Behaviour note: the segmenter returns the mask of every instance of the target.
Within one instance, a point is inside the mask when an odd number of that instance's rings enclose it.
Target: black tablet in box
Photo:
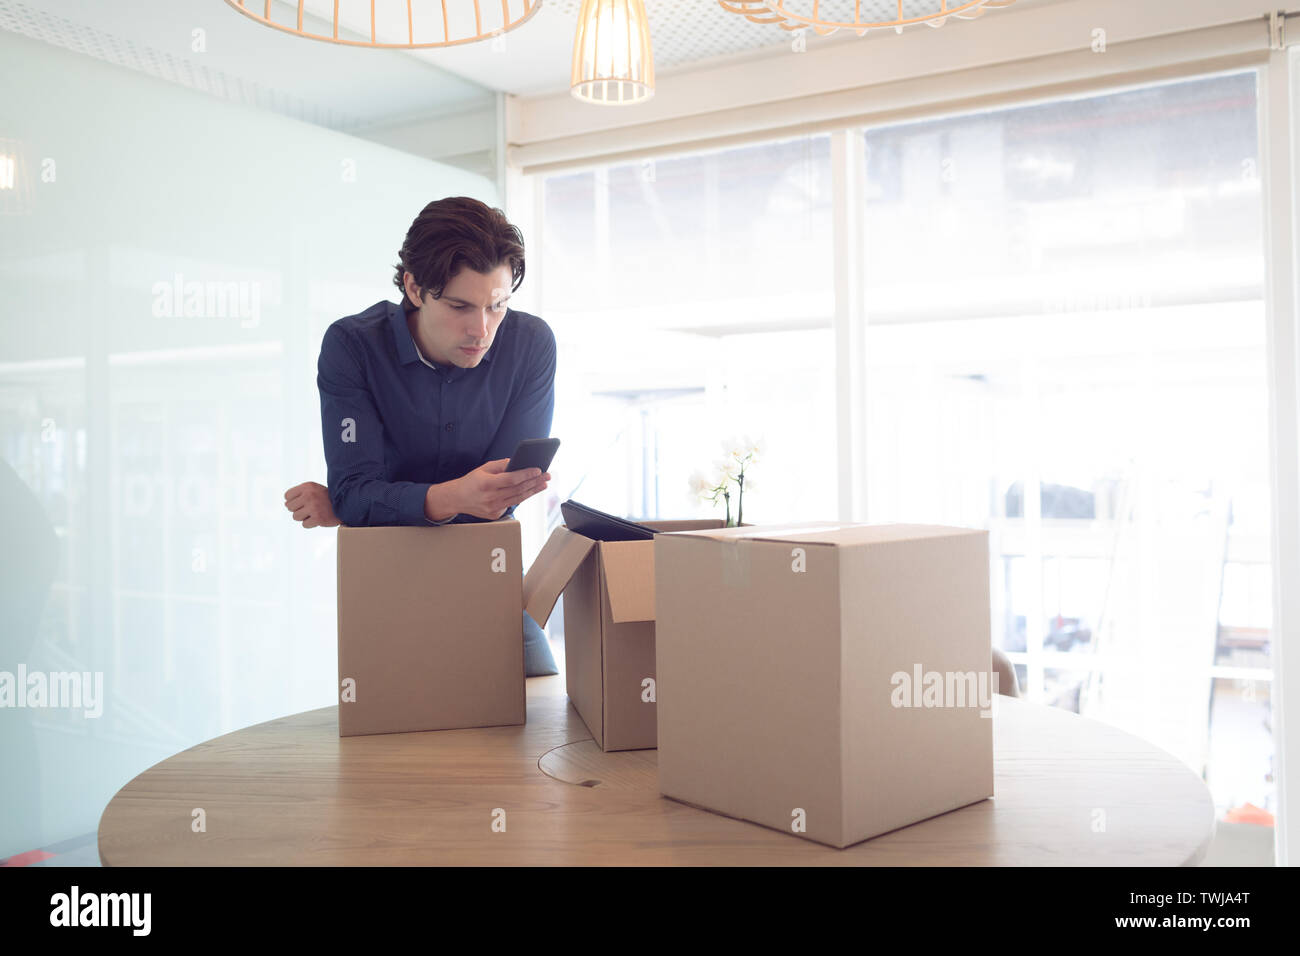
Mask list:
[[[578,503],[569,499],[560,505],[565,524],[570,530],[597,541],[629,541],[653,539],[656,533],[653,529],[626,519],[608,514]]]

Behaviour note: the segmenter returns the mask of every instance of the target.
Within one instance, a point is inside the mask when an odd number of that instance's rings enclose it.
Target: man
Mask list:
[[[523,237],[500,211],[468,197],[450,197],[427,204],[408,230],[393,281],[402,292],[402,305],[381,301],[360,313],[337,320],[326,330],[317,367],[329,491],[312,481],[286,491],[285,505],[305,527],[438,524],[492,520],[512,515],[517,505],[546,488],[551,476],[535,468],[506,473],[508,459],[520,439],[549,437],[554,408],[555,338],[547,324],[535,315],[509,309],[506,303],[524,277]],[[527,676],[558,673],[542,629],[525,614],[522,623]]]

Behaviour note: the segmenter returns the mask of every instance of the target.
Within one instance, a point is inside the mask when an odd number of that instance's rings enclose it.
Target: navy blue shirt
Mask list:
[[[490,347],[474,368],[424,363],[411,336],[403,306],[382,300],[363,312],[337,320],[325,331],[318,363],[318,383],[330,499],[339,521],[348,526],[433,525],[424,512],[428,486],[458,478],[489,461],[509,457],[521,439],[549,437],[553,417],[556,346],[553,332],[540,317],[508,308]],[[459,514],[455,521],[487,520]]]

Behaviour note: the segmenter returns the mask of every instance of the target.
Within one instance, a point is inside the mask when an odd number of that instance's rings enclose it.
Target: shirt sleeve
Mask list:
[[[512,399],[502,422],[487,451],[486,462],[510,457],[519,441],[528,438],[549,438],[553,419],[555,399],[554,385],[556,370],[557,350],[555,336],[549,326],[542,325],[543,334],[531,352],[533,359],[527,367],[527,372]],[[512,517],[515,509],[512,505],[501,517]]]
[[[439,523],[428,521],[424,509],[429,483],[386,481],[384,429],[361,362],[351,347],[345,330],[332,324],[325,333],[319,358],[317,383],[320,394],[324,452],[326,457],[328,490],[336,517],[347,526],[424,525]]]

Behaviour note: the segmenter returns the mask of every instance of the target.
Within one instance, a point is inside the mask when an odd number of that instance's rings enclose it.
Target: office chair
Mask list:
[[[998,674],[998,685],[997,692],[1005,696],[1014,697],[1020,697],[1018,684],[1014,667],[1006,655],[997,648],[992,648],[992,672]]]

